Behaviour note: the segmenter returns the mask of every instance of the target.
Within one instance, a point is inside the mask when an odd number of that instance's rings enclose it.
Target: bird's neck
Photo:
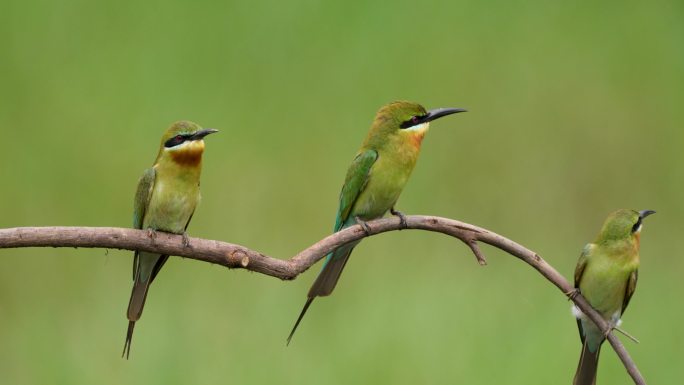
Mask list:
[[[639,263],[639,240],[638,233],[626,239],[614,240],[603,243],[603,247],[612,258],[621,260],[622,262],[629,263]]]
[[[407,144],[407,145],[411,146],[417,150],[418,151],[420,151],[423,139],[425,135],[426,131],[422,131],[418,132],[412,132],[407,134],[405,139],[404,140]]]
[[[383,164],[390,164],[394,167],[410,174],[414,167],[419,156],[422,140],[424,133],[419,133],[405,133],[393,135],[384,140],[370,143],[366,142],[361,148],[361,152],[372,149],[378,152],[379,160]]]
[[[633,236],[637,251],[640,247],[640,230],[633,235]]]
[[[393,151],[404,155],[404,156],[417,158],[420,152],[422,142],[427,131],[427,129],[423,130],[400,132],[391,139],[387,144]]]
[[[419,152],[423,140],[425,135],[429,129],[429,122],[427,122],[422,124],[405,129],[398,132],[397,136],[397,140],[400,145],[410,147]]]
[[[155,165],[157,172],[161,174],[188,180],[192,182],[198,181],[201,173],[202,163],[203,145],[202,148],[189,148],[182,151],[169,151],[160,154]]]

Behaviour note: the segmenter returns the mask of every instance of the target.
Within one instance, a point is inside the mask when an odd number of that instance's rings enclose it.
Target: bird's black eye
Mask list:
[[[421,123],[424,116],[413,116],[408,120],[404,122],[399,126],[404,129],[410,127],[415,126]]]
[[[184,142],[185,138],[183,135],[176,135],[165,142],[164,146],[168,148],[176,146]]]
[[[633,226],[632,229],[632,233],[634,233],[638,231],[640,226],[641,226],[642,222],[642,218],[640,216],[637,221]]]

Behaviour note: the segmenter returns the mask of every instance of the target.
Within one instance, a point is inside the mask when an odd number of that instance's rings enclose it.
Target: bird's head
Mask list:
[[[396,101],[383,106],[377,113],[369,134],[368,141],[378,144],[385,143],[391,138],[403,139],[418,146],[419,146],[426,132],[428,131],[430,122],[445,116],[452,114],[466,111],[465,109],[457,108],[440,108],[429,111],[419,104],[406,101]]]
[[[204,148],[204,137],[219,131],[215,129],[203,129],[194,122],[186,121],[178,121],[170,126],[162,137],[159,154],[157,160],[167,159],[171,160],[180,165],[195,165],[199,164]]]
[[[635,241],[638,246],[643,219],[656,212],[652,210],[647,210],[637,211],[629,209],[620,209],[610,214],[604,223],[596,243],[603,243],[612,241],[629,240]]]

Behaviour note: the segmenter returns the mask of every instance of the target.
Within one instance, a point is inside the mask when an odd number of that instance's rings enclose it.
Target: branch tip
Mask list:
[[[641,343],[640,342],[639,340],[624,330],[618,327],[614,327],[613,330],[620,332],[622,334],[633,342],[637,344]]]
[[[466,242],[468,246],[469,246],[476,258],[479,265],[481,266],[485,266],[487,265],[487,261],[479,246],[477,241],[473,238]]]

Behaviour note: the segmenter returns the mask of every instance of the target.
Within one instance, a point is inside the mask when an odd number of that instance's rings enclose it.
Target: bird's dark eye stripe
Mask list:
[[[164,146],[168,148],[173,147],[182,143],[190,136],[188,135],[176,135],[165,142]]]
[[[402,128],[408,128],[419,124],[423,122],[427,115],[423,115],[419,116],[418,115],[412,117],[408,120],[404,122],[399,126]]]
[[[643,218],[639,217],[637,222],[633,225],[632,229],[632,233],[634,233],[638,230],[641,225],[642,221],[642,219]]]

